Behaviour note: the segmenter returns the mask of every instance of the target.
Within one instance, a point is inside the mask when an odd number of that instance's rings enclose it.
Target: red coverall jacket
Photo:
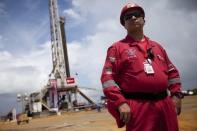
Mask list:
[[[168,89],[172,95],[174,92],[181,92],[181,86],[179,74],[175,66],[171,62],[168,57],[164,49],[157,43],[153,41],[146,37],[147,49],[152,48],[153,53],[155,58],[152,61],[152,66],[154,70],[154,75],[147,75],[145,71],[144,72],[144,67],[143,62],[147,59],[147,55],[144,50],[140,47],[138,42],[134,40],[130,37],[126,35],[126,38],[113,44],[107,51],[107,55],[102,74],[101,79],[104,94],[106,95],[108,102],[108,109],[111,114],[115,117],[117,124],[119,128],[124,126],[125,124],[121,121],[119,117],[118,106],[122,103],[128,103],[127,99],[122,95],[121,90],[125,92],[136,92],[151,93],[155,93],[164,91]]]

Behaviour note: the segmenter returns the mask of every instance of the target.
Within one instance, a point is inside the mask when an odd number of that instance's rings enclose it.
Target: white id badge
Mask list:
[[[154,74],[154,71],[152,65],[148,63],[144,63],[144,69],[147,74]]]

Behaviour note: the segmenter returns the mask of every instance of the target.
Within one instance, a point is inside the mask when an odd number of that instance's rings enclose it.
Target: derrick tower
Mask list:
[[[78,108],[77,99],[77,93],[78,93],[84,98],[88,101],[91,106],[95,106],[96,105],[92,100],[79,90],[74,78],[70,76],[70,73],[68,56],[67,52],[66,35],[64,27],[65,22],[65,18],[63,17],[59,17],[57,0],[49,0],[49,5],[50,23],[51,41],[52,61],[53,67],[51,72],[49,75],[49,80],[46,90],[42,90],[43,98],[44,99],[46,104],[48,103],[49,108],[53,111],[57,111],[62,108],[62,105],[66,106],[67,109],[71,109]]]
[[[57,0],[49,0],[49,6],[50,18],[50,22],[51,40],[51,45],[52,55],[53,69],[51,73],[52,76],[53,74],[55,78],[61,78],[62,80],[66,77],[70,77],[69,66],[66,63],[66,61],[68,61],[68,57],[66,58],[67,60],[65,60],[64,54],[67,54],[67,48],[65,51],[63,44],[66,45],[66,43],[63,43],[62,38],[61,30],[60,26],[60,22],[64,22],[64,19],[60,19],[59,15],[58,14]],[[66,66],[67,65],[67,69]]]

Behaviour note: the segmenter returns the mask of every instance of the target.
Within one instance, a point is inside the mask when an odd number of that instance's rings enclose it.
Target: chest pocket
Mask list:
[[[162,70],[166,73],[168,73],[168,71],[167,64],[165,59],[162,55],[158,54],[156,56],[156,62],[160,69]]]
[[[130,58],[126,59],[124,65],[126,71],[127,69],[127,72],[133,74],[137,74],[144,71],[143,62],[143,61],[136,57],[137,58]]]
[[[144,71],[143,62],[142,57],[143,59],[143,57],[139,51],[135,48],[130,48],[125,50],[124,50],[122,54],[121,52],[121,66],[122,64],[121,72],[124,73],[132,74],[134,75],[139,73],[140,72]]]

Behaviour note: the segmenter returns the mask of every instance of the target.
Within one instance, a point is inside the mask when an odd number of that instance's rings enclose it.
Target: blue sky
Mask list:
[[[0,0],[0,84],[0,94],[20,92],[22,93],[26,92],[30,93],[34,91],[39,91],[46,83],[48,79],[48,75],[52,68],[50,41],[50,28],[48,4],[48,0],[19,0],[15,1],[11,0]],[[126,33],[125,29],[119,24],[119,16],[121,8],[130,0],[101,0],[58,0],[59,14],[66,17],[66,23],[65,27],[68,46],[68,52],[70,63],[71,74],[75,77],[75,73],[78,73],[77,80],[80,86],[86,86],[96,89],[95,93],[84,90],[88,95],[99,96],[102,94],[102,89],[100,81],[100,75],[105,58],[107,49],[112,43],[125,37]],[[197,68],[197,48],[196,44],[197,38],[197,28],[196,24],[197,18],[197,11],[196,7],[197,3],[195,0],[190,0],[186,1],[182,0],[156,0],[158,1],[152,0],[147,1],[143,0],[133,0],[142,6],[143,6],[146,14],[145,34],[152,39],[161,43],[166,50],[172,62],[176,65],[180,72],[184,90],[197,87]]]

